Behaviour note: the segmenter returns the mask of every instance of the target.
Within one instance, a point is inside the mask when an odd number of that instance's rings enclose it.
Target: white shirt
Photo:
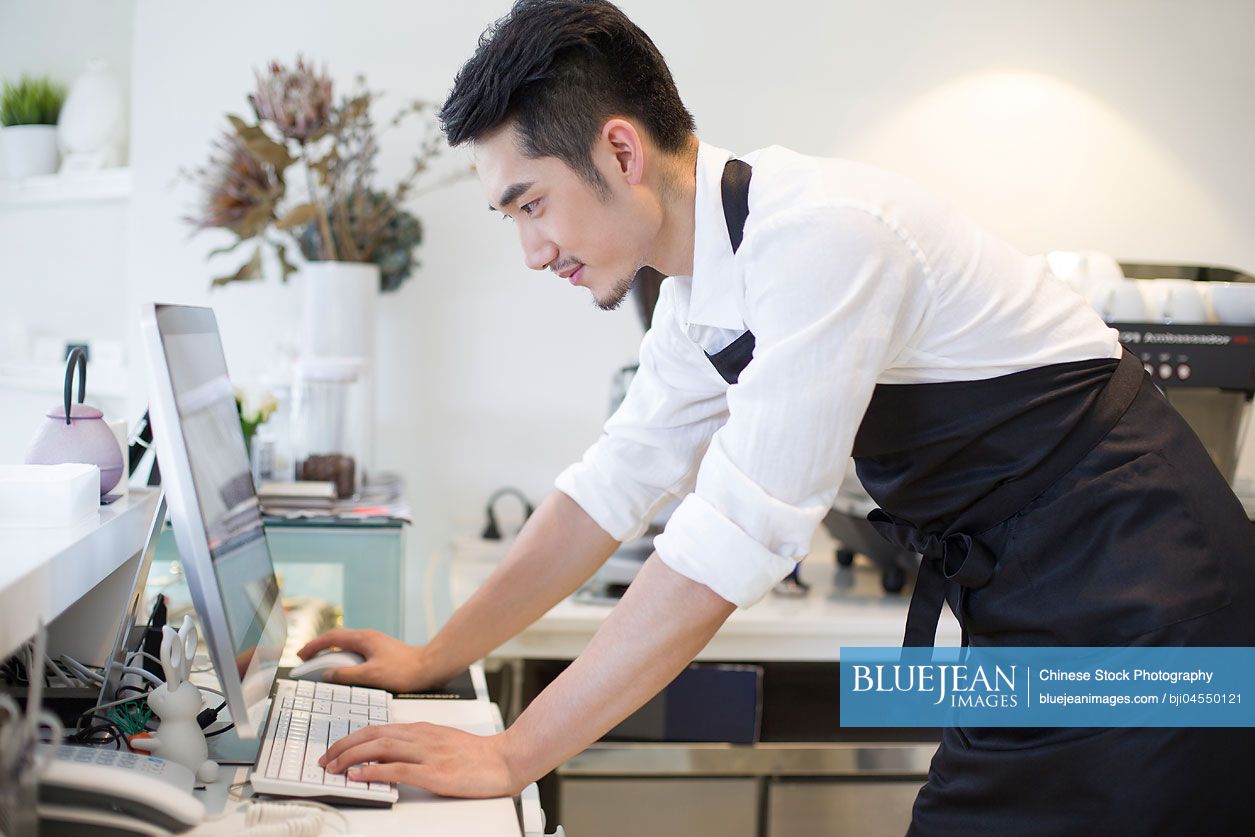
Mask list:
[[[733,256],[719,190],[728,152],[702,142],[696,165],[694,274],[665,279],[652,324],[641,345],[639,371],[599,440],[555,481],[556,487],[576,501],[605,531],[622,542],[638,537],[664,504],[685,496],[653,546],[666,565],[741,607],[755,603],[806,554],[815,530],[830,507],[846,469],[854,437],[876,385],[983,379],[1055,363],[1121,356],[1118,337],[1077,293],[1051,273],[1043,256],[1026,256],[902,176],[853,161],[809,157],[775,146],[744,156],[753,168],[744,240]],[[748,329],[756,336],[753,360],[730,387],[703,353],[721,350]]]

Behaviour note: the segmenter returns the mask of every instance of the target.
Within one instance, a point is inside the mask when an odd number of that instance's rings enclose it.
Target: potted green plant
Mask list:
[[[0,90],[0,144],[3,148],[5,166],[8,176],[16,178],[55,173],[58,165],[57,134],[56,125],[66,93],[64,88],[45,77],[36,78],[23,76],[17,83],[5,82]]]

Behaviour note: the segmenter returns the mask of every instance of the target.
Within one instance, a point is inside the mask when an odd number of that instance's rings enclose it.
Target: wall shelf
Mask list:
[[[124,201],[129,199],[132,191],[132,176],[130,167],[120,167],[93,172],[75,173],[62,173],[15,179],[0,179],[0,210],[38,206],[53,206],[57,205]]]
[[[0,362],[0,393],[6,390],[45,393],[52,396],[62,394],[64,385],[64,363],[50,364],[16,364]],[[98,366],[90,368],[94,374],[87,391],[88,399],[124,399],[127,395],[128,368]]]

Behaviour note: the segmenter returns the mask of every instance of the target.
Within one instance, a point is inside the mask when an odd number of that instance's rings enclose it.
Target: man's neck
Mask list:
[[[690,145],[675,161],[666,183],[659,189],[663,218],[650,265],[665,275],[691,275],[693,269],[695,238],[696,169],[699,142],[694,136]]]

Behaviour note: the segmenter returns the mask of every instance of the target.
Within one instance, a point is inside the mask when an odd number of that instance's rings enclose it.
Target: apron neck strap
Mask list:
[[[743,161],[734,158],[728,160],[724,169],[721,184],[721,191],[724,214],[733,253],[738,250],[743,238],[745,224],[749,213],[749,189],[752,172],[752,167]]]

